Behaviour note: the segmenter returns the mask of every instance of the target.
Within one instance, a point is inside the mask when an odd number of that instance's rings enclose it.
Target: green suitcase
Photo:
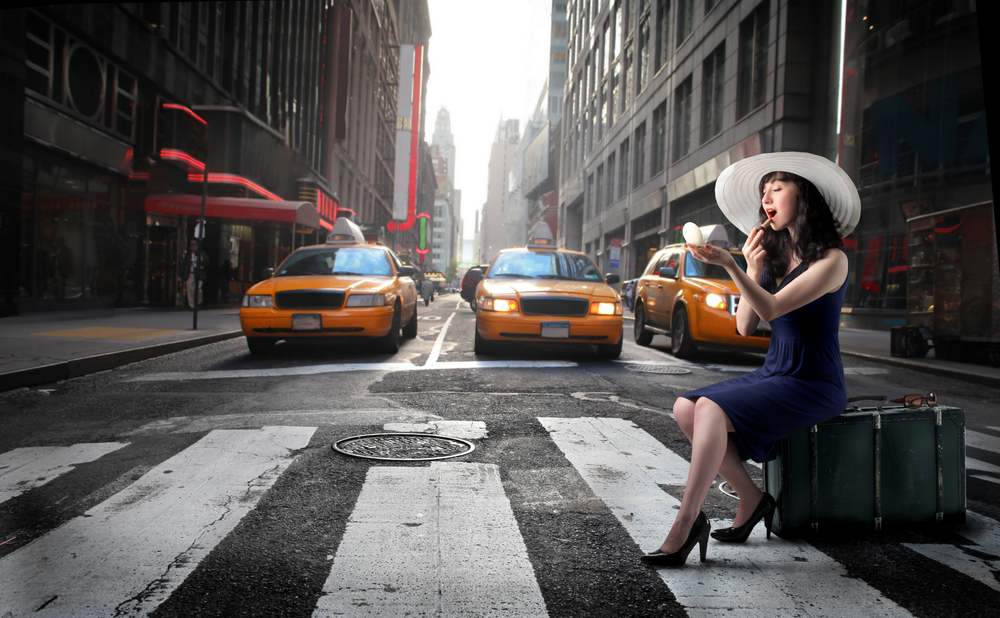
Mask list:
[[[965,410],[940,405],[917,408],[885,407],[880,403],[878,407],[852,407],[834,418],[790,435],[779,442],[777,458],[763,465],[765,491],[775,498],[777,505],[772,531],[782,537],[818,534],[822,530],[852,528],[879,531],[884,524],[911,523],[964,524],[966,519]],[[848,402],[872,398],[856,397]]]

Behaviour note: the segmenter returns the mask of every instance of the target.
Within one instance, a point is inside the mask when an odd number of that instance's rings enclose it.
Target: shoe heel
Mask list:
[[[772,510],[765,515],[765,519],[766,537],[769,540],[771,536],[772,525],[773,521],[774,511]]]
[[[703,535],[700,540],[700,561],[705,563],[706,559],[708,540],[709,537],[706,530],[706,534]]]

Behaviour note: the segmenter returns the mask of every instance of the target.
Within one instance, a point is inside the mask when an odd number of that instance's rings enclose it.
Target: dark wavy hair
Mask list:
[[[764,262],[769,272],[777,279],[786,273],[792,251],[804,262],[809,264],[823,257],[830,248],[843,248],[844,244],[839,233],[837,223],[826,200],[812,182],[800,176],[790,173],[778,171],[766,174],[761,180],[759,186],[760,195],[762,200],[766,184],[776,180],[793,183],[797,187],[798,203],[798,213],[794,225],[797,240],[793,243],[791,235],[787,229],[779,230],[765,229],[760,243],[766,253]],[[767,214],[761,204],[759,215],[761,223],[767,220]]]

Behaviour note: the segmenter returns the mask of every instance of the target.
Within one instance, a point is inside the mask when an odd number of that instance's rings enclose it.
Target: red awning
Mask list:
[[[277,201],[264,199],[244,198],[206,197],[205,216],[226,219],[274,221],[293,223],[315,229],[321,229],[320,219],[315,205],[309,202]],[[201,196],[186,194],[160,194],[145,197],[145,212],[156,214],[178,214],[199,217],[201,206]]]

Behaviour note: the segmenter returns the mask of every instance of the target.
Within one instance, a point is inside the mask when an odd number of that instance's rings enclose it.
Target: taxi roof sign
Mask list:
[[[533,231],[528,244],[528,248],[555,248],[555,242],[548,224],[544,222],[539,222]]]
[[[343,217],[337,219],[331,232],[327,237],[326,244],[366,244],[367,242],[362,231],[359,226],[352,221]]]

